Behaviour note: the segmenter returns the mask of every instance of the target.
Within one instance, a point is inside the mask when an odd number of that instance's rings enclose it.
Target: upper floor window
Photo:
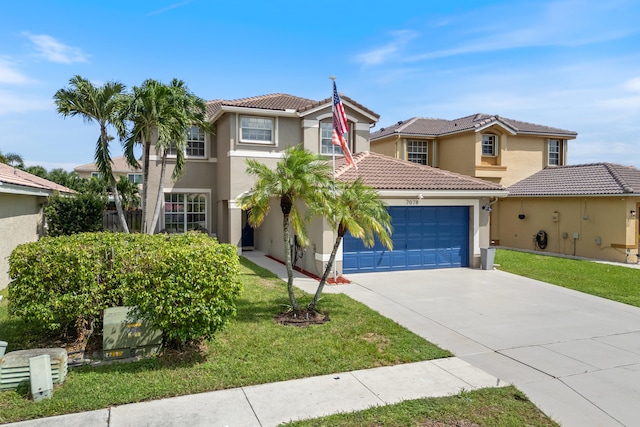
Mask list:
[[[187,143],[185,153],[187,157],[198,157],[205,158],[205,133],[204,129],[196,126],[192,126],[187,132]],[[176,156],[176,146],[172,142],[167,150],[167,155],[172,156]]]
[[[563,140],[557,139],[550,139],[548,142],[548,165],[553,166],[558,166],[562,165],[562,156]]]
[[[186,156],[191,157],[205,157],[205,130],[197,126],[192,126],[187,133],[187,139]]]
[[[428,165],[428,141],[410,140],[407,143],[407,160],[416,163],[423,165]]]
[[[273,123],[273,119],[269,118],[242,116],[240,122],[240,141],[243,142],[269,144],[274,143],[273,132],[274,125]]]
[[[497,154],[498,136],[493,134],[486,134],[482,136],[482,156],[496,156]]]
[[[343,155],[341,147],[332,143],[332,137],[333,127],[332,122],[320,122],[320,131],[321,149],[320,153],[324,155],[331,155],[335,153],[337,155]],[[349,144],[349,135],[347,132],[344,136],[348,146]]]
[[[134,184],[142,184],[143,182],[143,174],[137,173],[130,173],[127,175],[129,182],[130,182]]]

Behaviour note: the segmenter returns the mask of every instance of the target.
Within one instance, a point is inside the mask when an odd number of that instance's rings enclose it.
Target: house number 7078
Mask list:
[[[419,200],[410,199],[406,199],[406,204],[409,205],[417,205],[419,204]]]

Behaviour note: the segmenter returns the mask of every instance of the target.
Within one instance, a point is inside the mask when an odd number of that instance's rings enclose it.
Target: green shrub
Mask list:
[[[48,205],[44,209],[47,221],[48,231],[50,236],[68,235],[77,233],[101,231],[103,226],[103,215],[107,200],[106,197],[89,193],[82,193],[71,196],[62,196],[56,192],[53,196],[49,197]]]
[[[235,247],[221,244],[202,233],[169,235],[164,243],[163,260],[157,260],[145,257],[139,261],[144,267],[136,272],[132,285],[132,291],[127,297],[127,304],[134,306],[164,333],[166,339],[179,344],[194,340],[210,338],[227,323],[228,319],[236,313],[235,301],[241,291],[241,285],[239,279],[239,261]]]
[[[204,234],[190,233],[183,235],[154,235],[111,233],[82,233],[68,236],[50,237],[18,246],[9,257],[11,282],[9,286],[10,312],[28,321],[52,330],[60,330],[76,326],[79,338],[85,338],[83,334],[90,333],[93,322],[100,318],[105,308],[120,305],[137,305],[139,311],[148,317],[151,324],[161,329],[168,338],[180,341],[208,338],[225,325],[231,315],[235,314],[235,300],[241,291],[239,279],[239,261],[234,247],[220,243]]]

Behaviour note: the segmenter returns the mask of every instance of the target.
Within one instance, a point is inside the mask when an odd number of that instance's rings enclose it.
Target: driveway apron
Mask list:
[[[564,426],[640,426],[640,309],[626,305],[496,270],[443,269],[439,270],[350,274],[351,285],[332,286],[330,292],[342,292],[364,303],[430,341],[453,352],[458,357],[519,388],[543,411]]]

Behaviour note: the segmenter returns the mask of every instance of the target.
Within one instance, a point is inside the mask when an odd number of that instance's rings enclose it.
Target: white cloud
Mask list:
[[[6,59],[0,58],[0,83],[4,84],[17,85],[22,85],[27,84],[34,83],[34,81],[25,75],[16,70],[14,64],[10,61]]]
[[[640,77],[635,77],[625,82],[624,87],[628,90],[634,92],[640,92]]]
[[[74,47],[65,45],[57,40],[53,37],[48,35],[36,35],[28,33],[24,33],[24,36],[28,38],[35,46],[34,46],[40,57],[52,62],[68,64],[79,62],[88,62],[88,55],[84,53],[81,49]]]
[[[192,0],[186,0],[184,1],[172,4],[163,8],[153,11],[147,14],[147,16],[150,16],[160,14],[176,8],[184,6],[192,2],[190,1]]]
[[[560,0],[549,2],[531,3],[527,2],[517,3],[508,2],[503,4],[473,10],[461,15],[432,22],[430,29],[420,31],[430,35],[437,31],[438,48],[431,50],[406,54],[401,60],[405,62],[413,62],[476,53],[483,53],[518,48],[556,46],[581,46],[623,38],[640,31],[629,16],[625,15],[624,0],[614,0],[607,2],[598,2],[590,0]],[[401,46],[395,39],[387,44],[357,57],[367,65],[380,65],[391,55],[398,53]],[[428,46],[433,39],[428,39],[422,44]],[[405,30],[409,33],[417,34],[413,31]]]
[[[379,65],[393,59],[409,41],[417,37],[418,33],[408,30],[399,30],[391,33],[392,41],[383,46],[374,49],[364,53],[356,55],[356,61],[368,65]]]
[[[53,103],[52,99],[40,98],[24,95],[20,95],[7,91],[0,90],[0,115],[3,115],[13,113],[24,113],[36,111],[53,110]]]

